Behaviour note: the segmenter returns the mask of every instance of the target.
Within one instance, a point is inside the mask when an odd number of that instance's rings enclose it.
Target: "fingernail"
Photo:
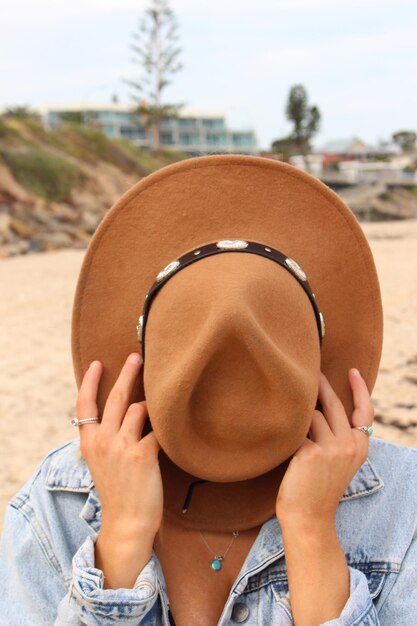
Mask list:
[[[137,353],[133,353],[129,356],[128,361],[130,363],[137,364],[140,362],[141,358],[139,354]]]
[[[353,367],[353,372],[355,376],[361,377],[361,375],[358,369],[354,368]]]
[[[91,362],[90,367],[89,365],[89,369],[96,369],[99,365],[99,361],[96,360],[96,361]]]

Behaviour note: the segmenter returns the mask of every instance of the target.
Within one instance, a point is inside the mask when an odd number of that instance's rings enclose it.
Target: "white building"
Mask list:
[[[191,155],[195,155],[215,153],[234,153],[259,154],[258,142],[254,130],[250,128],[244,129],[231,129],[227,127],[224,112],[217,110],[201,110],[184,108],[176,118],[165,119],[161,120],[160,137],[161,146],[182,151]],[[42,116],[44,125],[49,128],[55,128],[63,121],[77,119],[85,124],[100,128],[110,138],[126,138],[139,147],[152,147],[152,133],[145,126],[134,111],[135,107],[119,103],[103,104],[89,104],[66,105],[38,107],[38,111]]]

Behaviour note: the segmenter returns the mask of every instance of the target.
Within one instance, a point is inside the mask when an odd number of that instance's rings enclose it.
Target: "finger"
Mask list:
[[[142,438],[138,445],[145,449],[149,452],[151,456],[157,457],[160,450],[161,446],[158,441],[154,432],[152,431]]]
[[[349,370],[349,380],[352,390],[354,405],[354,409],[352,415],[352,427],[367,425],[371,425],[373,421],[375,412],[368,390],[365,380],[362,377],[357,369],[353,368]]]
[[[293,454],[290,459],[290,462],[297,459],[297,455],[301,456],[304,452],[306,450],[314,450],[317,446],[319,444],[317,444],[311,440],[306,438],[296,451]]]
[[[311,439],[316,443],[323,446],[334,441],[334,435],[325,417],[320,411],[314,410],[311,423],[309,432]]]
[[[97,393],[102,371],[102,365],[100,361],[93,361],[85,372],[78,394],[76,408],[77,418],[81,420],[90,417],[94,417],[98,415],[97,400]],[[99,422],[93,422],[79,426],[80,445],[83,447],[95,434],[99,426]]]
[[[133,403],[129,406],[120,428],[120,434],[124,434],[129,441],[140,441],[143,429],[148,414],[145,400],[137,403]]]
[[[363,459],[364,461],[368,457],[369,445],[369,435],[355,427],[364,425],[368,426],[372,425],[374,417],[374,409],[367,387],[365,380],[361,376],[358,370],[352,368],[349,372],[349,378],[352,389],[354,402],[354,410],[352,414],[352,432]]]
[[[323,409],[323,413],[332,431],[336,437],[349,437],[351,432],[351,427],[342,402],[334,391],[326,377],[321,371],[320,373],[319,398]]]
[[[139,353],[131,353],[126,360],[118,377],[108,396],[104,409],[101,425],[103,433],[110,435],[117,433],[126,414],[130,401],[133,389],[142,363],[142,359]]]

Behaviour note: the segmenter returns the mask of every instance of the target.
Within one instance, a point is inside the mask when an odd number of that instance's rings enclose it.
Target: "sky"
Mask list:
[[[254,129],[261,149],[269,149],[272,141],[289,133],[292,126],[285,116],[285,105],[291,85],[302,83],[306,88],[310,104],[318,107],[322,116],[321,129],[312,142],[317,149],[329,140],[357,137],[373,144],[390,139],[393,132],[404,129],[417,130],[417,2],[409,0],[197,0],[171,0],[170,5],[177,17],[183,69],[174,75],[163,93],[165,102],[184,102],[190,108],[224,110],[228,126],[233,129]],[[149,0],[3,0],[0,15],[0,107],[21,105],[38,106],[96,102],[107,104],[116,93],[121,103],[132,104],[131,90],[122,80],[138,77],[139,67],[132,62],[131,39]]]

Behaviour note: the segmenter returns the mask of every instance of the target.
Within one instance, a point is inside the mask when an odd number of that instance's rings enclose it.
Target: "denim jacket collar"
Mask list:
[[[278,586],[286,583],[287,576],[285,562],[280,558],[284,555],[283,541],[279,523],[275,515],[265,521],[251,549],[248,554],[230,593],[229,599],[246,591],[255,590],[274,580]],[[100,501],[85,459],[81,455],[78,438],[70,441],[67,446],[51,463],[45,482],[46,489],[50,491],[62,490],[89,494],[78,516],[97,534],[101,526],[101,508]],[[344,492],[340,502],[366,496],[375,492],[384,487],[383,481],[368,458],[361,466]],[[160,588],[163,597],[167,602],[167,593],[165,580],[154,551],[152,557],[157,571]]]

